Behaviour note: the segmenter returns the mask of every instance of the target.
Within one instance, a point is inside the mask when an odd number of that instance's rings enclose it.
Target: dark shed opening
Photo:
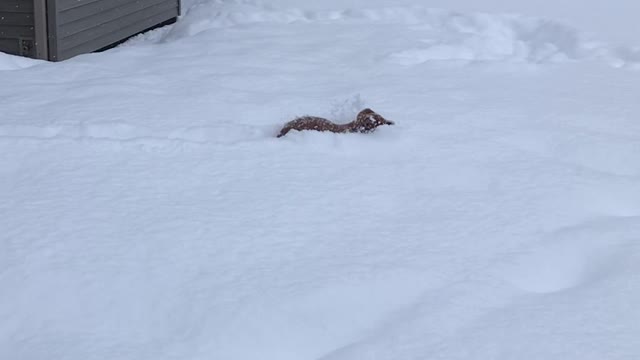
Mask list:
[[[12,54],[54,61],[64,60],[77,55],[107,48],[137,34],[175,21],[180,14],[180,0],[0,0],[0,51]]]

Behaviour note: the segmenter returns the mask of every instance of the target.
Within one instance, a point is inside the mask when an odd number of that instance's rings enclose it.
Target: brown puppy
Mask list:
[[[323,118],[311,116],[306,116],[300,117],[289,122],[283,127],[277,137],[282,137],[292,130],[296,130],[300,131],[304,130],[327,131],[338,133],[366,133],[374,131],[378,126],[385,125],[391,125],[395,124],[368,108],[361,111],[357,116],[356,120],[346,124],[337,124]]]

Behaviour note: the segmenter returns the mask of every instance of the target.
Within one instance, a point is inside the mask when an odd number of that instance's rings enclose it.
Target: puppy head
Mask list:
[[[368,108],[366,108],[360,112],[357,116],[355,124],[358,131],[364,133],[372,131],[379,126],[386,125],[394,125],[394,122],[386,119],[379,114]]]

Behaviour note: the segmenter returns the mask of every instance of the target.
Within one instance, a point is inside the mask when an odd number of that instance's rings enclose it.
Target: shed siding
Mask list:
[[[56,61],[67,59],[73,56],[102,49],[136,34],[177,17],[180,13],[180,0],[0,0],[0,51]]]
[[[35,56],[35,38],[33,6],[33,0],[0,0],[0,51],[28,56]]]
[[[63,60],[79,54],[93,51],[103,48],[179,15],[179,0],[57,0],[54,6],[49,5],[49,35],[57,37],[57,43],[49,48],[52,60]]]

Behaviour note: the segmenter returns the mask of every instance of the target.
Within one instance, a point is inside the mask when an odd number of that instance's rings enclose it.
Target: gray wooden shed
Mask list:
[[[0,0],[0,51],[12,54],[54,61],[64,60],[83,53],[91,52],[106,48],[143,31],[175,21],[180,12],[180,0]]]

